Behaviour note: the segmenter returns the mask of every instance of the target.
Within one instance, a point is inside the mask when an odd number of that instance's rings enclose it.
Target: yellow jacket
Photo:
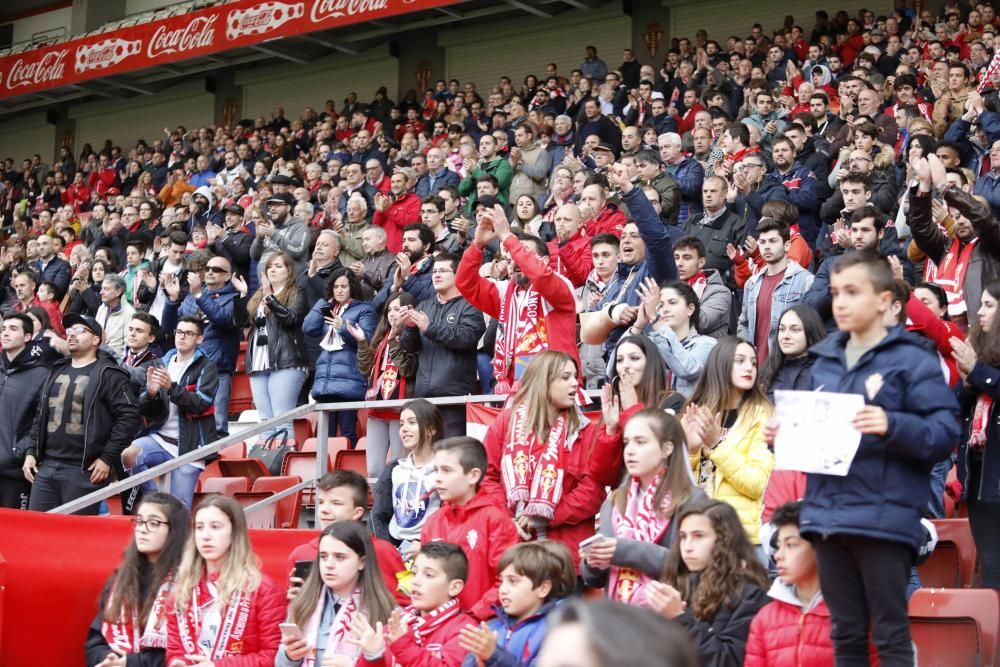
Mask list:
[[[750,540],[754,544],[760,544],[759,532],[764,494],[770,474],[774,466],[774,455],[768,448],[764,438],[763,430],[773,411],[769,408],[744,412],[715,448],[710,451],[709,457],[715,463],[714,489],[705,489],[709,496],[729,504],[736,510]],[[690,456],[695,479],[699,477],[701,462],[700,454]]]

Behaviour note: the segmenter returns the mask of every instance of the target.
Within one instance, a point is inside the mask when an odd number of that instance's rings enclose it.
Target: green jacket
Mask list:
[[[498,157],[488,162],[484,163],[472,171],[470,175],[464,178],[459,185],[459,193],[468,198],[467,212],[471,217],[477,197],[476,181],[481,176],[487,174],[494,176],[499,184],[499,191],[498,198],[503,204],[508,204],[509,191],[513,176],[513,170],[507,159]]]

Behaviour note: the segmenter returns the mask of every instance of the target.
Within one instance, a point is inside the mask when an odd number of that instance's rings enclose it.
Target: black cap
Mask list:
[[[613,146],[609,143],[605,142],[601,142],[592,150],[599,151],[606,151],[612,153],[614,156],[617,153]]]
[[[283,203],[290,206],[294,205],[295,200],[291,194],[285,193],[279,194],[273,194],[269,196],[265,203],[268,204],[275,202]]]
[[[242,217],[245,213],[245,209],[238,204],[233,203],[235,204],[231,204],[223,209],[227,212],[230,212],[238,215]]]
[[[296,184],[295,180],[287,175],[281,174],[276,174],[269,179],[269,182],[274,185],[279,185],[292,186]]]
[[[495,196],[489,195],[485,195],[478,198],[474,205],[474,208],[481,205],[491,209],[497,205],[501,203]]]
[[[65,315],[62,319],[63,326],[67,330],[73,326],[80,325],[87,329],[96,336],[101,337],[103,332],[102,328],[98,322],[92,317],[82,315],[74,313],[70,313]]]

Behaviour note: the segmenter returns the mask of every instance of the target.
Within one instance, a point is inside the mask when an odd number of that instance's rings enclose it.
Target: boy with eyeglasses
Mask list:
[[[193,316],[181,316],[174,329],[175,349],[166,354],[163,360],[165,368],[151,368],[147,369],[146,388],[139,398],[139,411],[151,427],[148,434],[135,440],[129,448],[122,453],[122,463],[135,474],[175,458],[216,440],[214,399],[219,383],[217,367],[199,347],[203,342],[205,329],[201,319]],[[171,471],[169,478],[169,492],[190,508],[197,480],[205,464],[201,460]],[[155,485],[151,482],[143,485],[143,490],[151,490]]]

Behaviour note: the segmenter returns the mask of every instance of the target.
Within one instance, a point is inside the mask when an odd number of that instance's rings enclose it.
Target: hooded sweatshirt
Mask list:
[[[502,555],[506,549],[521,542],[508,512],[495,504],[484,493],[478,493],[462,507],[447,501],[426,520],[421,531],[421,543],[443,541],[459,545],[467,557],[469,564],[469,573],[464,587],[459,597],[462,608],[478,619],[483,620],[493,616],[492,606],[498,603],[498,566]]]
[[[392,516],[389,523],[389,533],[396,541],[411,541],[420,539],[422,527],[427,520],[440,506],[440,500],[435,490],[436,469],[432,462],[420,468],[414,464],[412,455],[401,459],[391,470],[391,484]]]

